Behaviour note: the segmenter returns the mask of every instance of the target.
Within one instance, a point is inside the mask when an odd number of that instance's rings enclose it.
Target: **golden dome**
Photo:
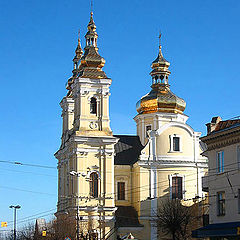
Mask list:
[[[86,45],[84,49],[85,50],[84,54],[81,58],[81,63],[79,69],[79,77],[86,78],[90,78],[94,79],[99,78],[107,78],[106,74],[105,73],[102,69],[105,63],[105,59],[99,55],[98,51],[97,42],[98,35],[96,31],[96,26],[93,19],[93,13],[91,12],[90,20],[88,26],[88,30],[85,36],[86,41]]]
[[[141,98],[137,103],[137,112],[140,114],[152,113],[157,112],[179,113],[183,113],[183,110],[184,112],[186,106],[186,102],[181,98],[172,93],[169,87],[169,85],[163,84],[159,83],[161,84],[156,84],[152,85],[152,89],[151,92]]]
[[[152,84],[151,88],[152,88],[151,92],[141,98],[137,103],[136,109],[139,114],[142,114],[158,112],[179,113],[183,113],[186,106],[186,102],[181,98],[172,93],[169,86],[168,81],[168,77],[171,73],[169,70],[170,63],[163,57],[161,49],[161,44],[159,47],[159,53],[157,58],[153,61],[151,66],[152,70],[150,74],[152,77]]]
[[[66,87],[68,91],[68,96],[72,96],[72,89],[71,85],[72,85],[75,79],[79,77],[84,78],[96,79],[107,78],[106,74],[105,73],[102,69],[103,68],[105,63],[105,59],[98,53],[97,41],[98,35],[96,31],[96,27],[95,23],[93,19],[93,12],[91,12],[90,19],[90,20],[87,27],[88,30],[85,36],[86,41],[86,45],[84,49],[84,55],[81,47],[80,36],[80,32],[79,30],[78,37],[78,43],[77,47],[75,51],[75,56],[73,59],[74,64],[74,68],[72,72],[73,74],[68,80]]]

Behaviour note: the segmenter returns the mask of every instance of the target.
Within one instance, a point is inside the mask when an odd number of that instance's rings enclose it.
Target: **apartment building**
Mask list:
[[[207,189],[209,193],[209,225],[208,225],[193,232],[193,237],[200,238],[207,238],[220,240],[231,239],[240,239],[240,118],[231,119],[223,121],[220,117],[213,117],[211,122],[207,124],[207,136],[202,137],[201,140],[207,145],[207,149],[203,154],[209,158],[209,169],[208,174],[203,182],[207,182]]]

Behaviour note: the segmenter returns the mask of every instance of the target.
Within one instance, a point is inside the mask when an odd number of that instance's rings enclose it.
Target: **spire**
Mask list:
[[[83,51],[81,47],[80,36],[80,29],[78,32],[78,43],[77,47],[75,51],[77,57],[78,56],[79,57],[80,56],[81,57],[83,53]]]
[[[162,37],[161,31],[158,38],[159,38],[159,51],[158,56],[153,62],[153,63],[158,62],[168,62],[163,56],[162,52],[161,39],[161,35]]]
[[[90,20],[87,27],[88,29],[88,31],[86,35],[85,34],[86,44],[86,48],[92,46],[97,48],[97,41],[98,35],[96,31],[96,27],[95,23],[93,19],[93,13],[91,10],[90,16]]]
[[[168,76],[169,76],[171,72],[168,69],[170,65],[170,63],[164,58],[162,53],[161,38],[162,34],[160,32],[159,37],[159,52],[157,58],[153,61],[151,66],[153,70],[152,70],[150,74],[152,77],[152,83],[153,85],[158,84],[163,84],[168,85]]]
[[[91,13],[93,13],[93,0],[91,0],[90,5],[91,3]]]
[[[77,71],[81,57],[82,57],[83,51],[81,47],[80,36],[80,29],[78,32],[78,42],[75,52],[75,57],[73,59],[74,67],[73,71],[73,75],[75,75]]]
[[[107,78],[106,74],[105,73],[102,69],[105,63],[105,59],[101,57],[98,52],[97,41],[98,35],[96,31],[96,27],[95,23],[93,19],[93,13],[91,10],[90,15],[90,20],[87,26],[88,31],[87,32],[85,36],[86,41],[86,45],[84,49],[84,54],[81,59],[81,64],[79,68],[79,77],[86,78],[98,79],[99,78]]]

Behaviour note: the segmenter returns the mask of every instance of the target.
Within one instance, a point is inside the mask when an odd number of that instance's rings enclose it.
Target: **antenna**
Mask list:
[[[78,39],[80,39],[80,28],[78,31]]]

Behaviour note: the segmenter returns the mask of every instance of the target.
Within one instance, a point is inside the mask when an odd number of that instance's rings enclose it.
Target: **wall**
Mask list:
[[[210,207],[210,223],[216,223],[227,222],[240,221],[240,215],[238,212],[238,198],[233,197],[238,195],[238,189],[240,189],[240,172],[237,167],[237,146],[240,146],[240,143],[215,149],[208,152],[209,160],[209,170],[210,168],[208,180],[209,184],[209,193],[210,199],[209,197]],[[217,216],[217,192],[222,192],[220,191],[225,191],[225,216]],[[216,168],[216,157],[218,151],[224,151],[224,173],[218,174]],[[232,189],[228,181],[228,177],[233,188]]]

